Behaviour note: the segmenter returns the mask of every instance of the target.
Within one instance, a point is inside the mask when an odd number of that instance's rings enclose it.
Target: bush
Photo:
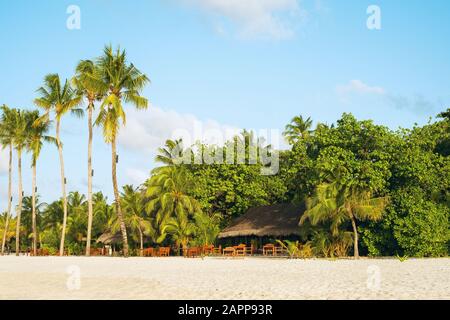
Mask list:
[[[447,255],[448,251],[449,231],[448,227],[449,215],[449,209],[444,206],[437,206],[432,202],[428,201],[419,206],[412,207],[405,218],[399,220],[394,228],[394,235],[405,254],[412,256],[425,257],[434,257]]]

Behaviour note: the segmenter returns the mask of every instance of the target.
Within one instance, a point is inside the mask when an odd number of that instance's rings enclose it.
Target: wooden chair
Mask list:
[[[200,256],[201,252],[201,248],[197,247],[193,247],[185,249],[185,254],[183,255],[187,258],[194,258]]]
[[[170,247],[160,247],[158,253],[160,257],[169,257],[170,253]]]
[[[225,247],[227,248],[223,249],[223,256],[230,256],[234,257],[236,253],[236,249],[233,247]]]
[[[203,246],[202,251],[203,254],[205,255],[209,255],[213,254],[214,249],[214,245],[209,245],[207,246]]]
[[[213,250],[212,254],[213,253],[215,255],[221,255],[222,253],[222,247],[220,244],[219,247],[214,247]]]
[[[143,250],[143,256],[146,257],[150,257],[154,256],[155,250],[153,247],[149,247],[151,248],[147,248]]]
[[[245,256],[246,254],[246,246],[245,244],[241,244],[237,246],[234,246],[235,251],[235,255],[238,256]]]
[[[254,255],[256,251],[254,246],[252,244],[250,247],[246,247],[245,250],[246,255]]]
[[[286,253],[286,251],[283,247],[279,246],[274,246],[274,250],[273,255],[275,256],[282,255]]]
[[[275,246],[272,244],[267,244],[263,246],[263,255],[266,256],[271,255],[275,255]]]

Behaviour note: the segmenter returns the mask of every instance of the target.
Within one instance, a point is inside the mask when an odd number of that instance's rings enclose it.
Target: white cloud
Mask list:
[[[135,187],[139,186],[147,180],[150,174],[148,170],[148,172],[134,168],[127,168],[126,171],[126,176],[128,180],[127,184],[128,183],[131,184]]]
[[[346,95],[355,93],[360,94],[367,94],[384,95],[386,92],[384,88],[376,86],[371,86],[365,83],[360,80],[351,80],[348,84],[344,85],[339,85],[336,87],[336,91],[340,96],[344,96]]]
[[[187,114],[182,114],[172,110],[166,110],[153,106],[144,111],[136,110],[130,110],[127,114],[127,126],[120,131],[119,142],[125,148],[140,152],[153,153],[164,144],[167,139],[173,139],[182,138],[186,146],[188,146],[199,140],[206,143],[217,144],[222,144],[227,139],[240,132],[240,129],[232,126],[221,124],[213,120],[208,120],[202,121],[193,115]]]
[[[217,32],[221,34],[226,33],[226,26],[230,25],[236,29],[239,36],[245,38],[255,38],[284,39],[291,38],[294,34],[294,25],[304,19],[305,11],[301,9],[297,0],[179,0],[184,3],[201,9],[209,14],[213,17]]]
[[[0,175],[2,175],[8,172],[9,158],[9,151],[4,149],[0,149]]]
[[[436,103],[430,101],[420,94],[416,94],[411,97],[391,93],[382,87],[378,86],[371,86],[360,80],[351,80],[347,85],[338,85],[335,90],[339,97],[341,102],[348,103],[353,95],[368,95],[380,97],[384,100],[383,101],[400,110],[408,110],[414,113],[420,114],[434,112],[436,109]]]

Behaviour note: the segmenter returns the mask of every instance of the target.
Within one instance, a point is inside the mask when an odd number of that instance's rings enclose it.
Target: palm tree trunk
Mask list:
[[[144,255],[143,254],[144,247],[143,246],[143,233],[141,229],[139,228],[138,227],[140,238],[140,256]]]
[[[8,208],[6,214],[6,218],[5,227],[3,235],[1,250],[1,254],[3,255],[4,253],[6,243],[6,239],[8,230],[11,211],[12,199],[11,201],[12,193],[12,156],[13,148],[11,143],[9,146],[9,164],[8,175],[9,173],[8,180]]]
[[[61,120],[57,119],[56,124],[56,137],[59,156],[60,164],[61,183],[63,202],[63,223],[61,236],[60,245],[59,255],[62,256],[64,255],[64,246],[66,229],[67,219],[67,205],[66,188],[66,184],[64,170],[64,163],[62,145],[60,139],[60,121]]]
[[[92,147],[93,133],[92,122],[93,104],[91,101],[88,108],[88,130],[89,134],[88,141],[88,228],[87,233],[86,252],[86,256],[90,256],[91,239],[91,235],[93,216],[92,190]]]
[[[116,210],[119,220],[121,232],[123,240],[123,252],[125,257],[128,257],[128,248],[127,233],[126,228],[121,209],[120,198],[118,187],[116,171],[116,139],[114,135],[111,142],[112,152],[112,178],[114,193]]]
[[[16,256],[19,256],[20,250],[20,225],[21,221],[22,201],[22,170],[21,155],[21,151],[20,148],[17,152],[18,156],[18,203],[17,212],[16,233]]]
[[[358,233],[357,229],[356,220],[352,213],[351,217],[351,221],[354,235],[354,257],[355,259],[359,259],[358,241]]]
[[[34,161],[32,168],[32,221],[33,241],[33,255],[36,256],[37,254],[37,236],[36,215],[36,164]]]

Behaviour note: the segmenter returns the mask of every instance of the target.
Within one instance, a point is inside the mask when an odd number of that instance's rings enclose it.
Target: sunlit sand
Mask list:
[[[450,299],[450,259],[412,259],[402,262],[396,259],[327,260],[298,260],[255,258],[235,259],[213,258],[198,259],[176,258],[152,258],[62,257],[20,257],[6,256],[0,258],[0,299],[7,299]]]

